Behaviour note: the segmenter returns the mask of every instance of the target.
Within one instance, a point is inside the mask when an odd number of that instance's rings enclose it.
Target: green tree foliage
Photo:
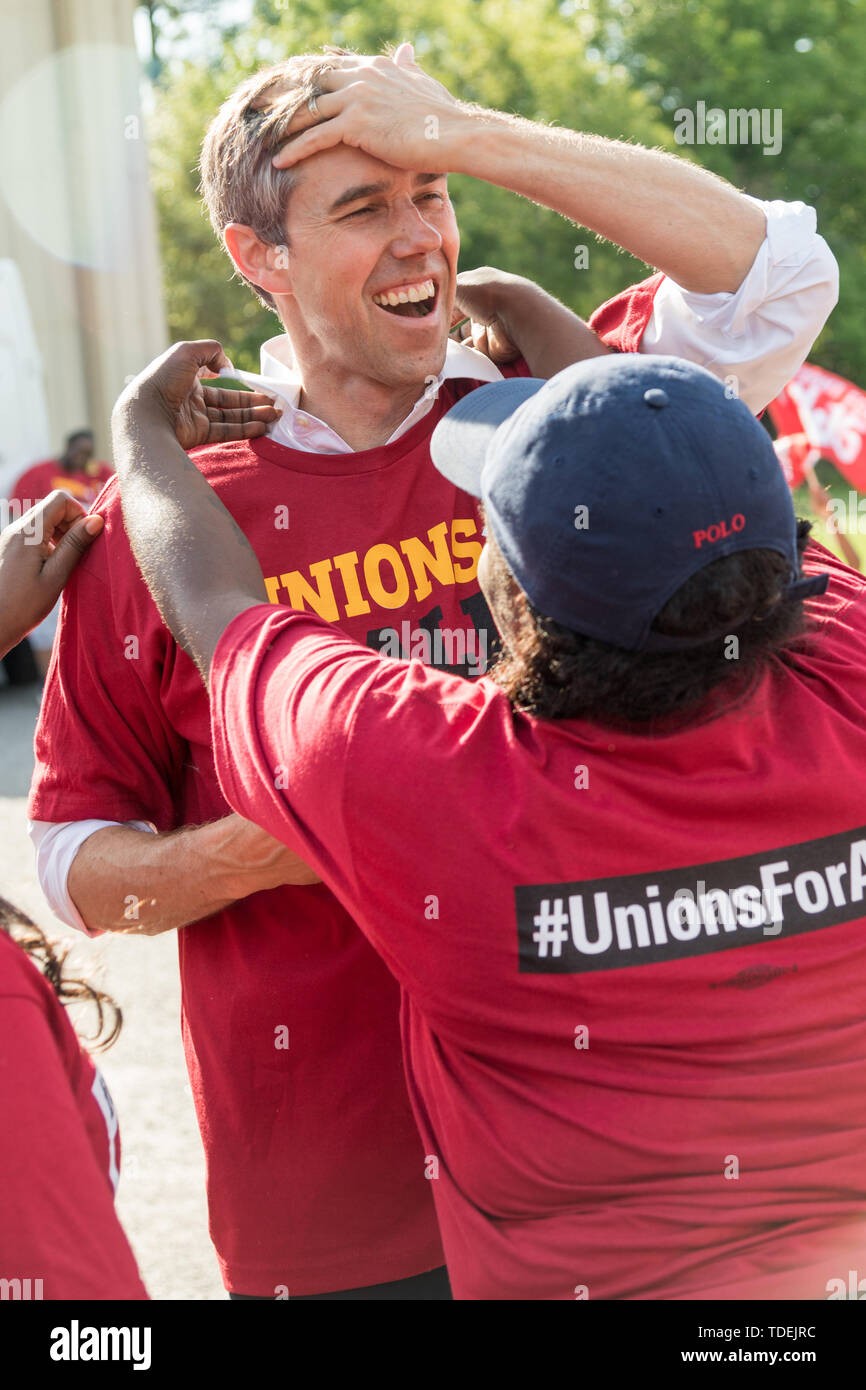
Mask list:
[[[765,155],[760,144],[706,144],[691,150],[703,164],[757,197],[805,201],[816,208],[820,227],[840,263],[840,302],[811,356],[814,360],[866,386],[866,320],[863,309],[866,286],[866,229],[864,225],[864,190],[866,186],[866,112],[863,77],[866,66],[866,2],[857,0],[720,0],[585,0],[594,22],[589,41],[602,63],[624,65],[641,94],[672,123],[677,108],[694,109],[700,99],[709,107],[781,110],[783,146],[777,155]]]

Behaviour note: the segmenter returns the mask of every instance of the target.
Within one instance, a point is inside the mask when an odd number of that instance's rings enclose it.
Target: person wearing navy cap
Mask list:
[[[676,359],[621,355],[582,362],[544,383],[523,379],[480,386],[440,420],[432,440],[436,467],[485,507],[487,539],[479,574],[504,645],[496,665],[476,682],[370,652],[311,614],[268,604],[259,566],[241,533],[172,436],[172,416],[215,343],[175,347],[134,382],[114,412],[115,455],[131,544],[161,613],[209,685],[219,782],[230,805],[299,853],[341,900],[398,979],[404,992],[403,1037],[410,1091],[421,1136],[417,1171],[432,1183],[454,1294],[459,1299],[819,1299],[836,1296],[865,1258],[863,1134],[866,1130],[866,828],[861,787],[866,769],[866,581],[808,538],[808,523],[798,523],[768,434],[710,373]]]

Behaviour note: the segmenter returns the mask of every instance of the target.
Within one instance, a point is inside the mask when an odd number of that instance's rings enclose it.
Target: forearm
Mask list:
[[[571,364],[591,357],[609,354],[610,350],[578,316],[535,283],[522,277],[515,277],[500,316],[507,336],[519,350],[534,377],[548,379]]]
[[[193,658],[205,682],[216,643],[230,620],[251,605],[268,601],[260,566],[243,533],[176,440],[169,420],[155,407],[149,395],[137,399],[132,386],[119,401],[111,419],[116,468],[120,481],[124,521],[136,559],[161,615],[179,645]]]
[[[672,155],[595,136],[542,125],[502,113],[472,109],[454,169],[514,191],[623,247],[641,260],[661,270],[685,289],[698,293],[734,292],[744,279],[766,234],[766,220],[761,209],[729,184],[695,164]]]
[[[123,826],[101,829],[85,840],[72,863],[68,879],[68,891],[87,928],[154,935],[206,918],[253,892],[285,882],[285,848],[273,841],[273,850],[253,859],[244,841],[238,844],[236,816],[208,824],[156,835]]]

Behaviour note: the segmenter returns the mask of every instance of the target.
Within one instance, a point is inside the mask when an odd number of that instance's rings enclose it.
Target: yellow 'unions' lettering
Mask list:
[[[347,603],[345,610],[345,617],[352,617],[370,613],[371,609],[370,604],[362,597],[357,575],[358,553],[354,551],[334,557],[334,564],[340,572],[346,593]]]
[[[476,579],[478,562],[483,548],[482,540],[468,538],[479,535],[477,521],[469,519],[454,519],[450,524],[451,534],[449,551],[447,520],[429,529],[426,539],[410,537],[400,542],[400,550],[387,543],[374,544],[360,559],[356,550],[311,564],[307,576],[298,570],[265,579],[269,602],[284,602],[297,609],[309,608],[326,621],[335,622],[341,617],[354,617],[371,613],[371,603],[388,610],[399,609],[407,603],[413,585],[415,599],[422,600],[431,594],[434,580],[440,585],[467,584]],[[333,579],[337,573],[342,581],[342,594]],[[399,551],[407,558],[408,569]],[[365,597],[362,580],[369,598]]]
[[[310,573],[318,587],[314,589],[298,570],[281,576],[281,582],[287,591],[289,606],[301,610],[307,601],[317,615],[328,622],[336,622],[339,616],[339,610],[329,575],[332,568],[332,562],[328,559],[310,565]]]
[[[444,522],[428,531],[428,537],[434,548],[432,553],[418,537],[408,538],[400,543],[400,548],[409,560],[415,585],[415,598],[419,600],[427,597],[432,592],[432,584],[427,574],[427,569],[439,583],[446,585],[455,583],[453,562],[449,553],[447,539],[448,523]]]
[[[454,571],[456,583],[468,582],[476,578],[479,559],[483,550],[483,542],[479,540],[458,542],[457,537],[459,533],[465,536],[476,535],[478,530],[477,523],[473,520],[453,519],[452,524],[452,540],[451,549],[455,560]],[[464,556],[471,562],[464,568],[459,568],[455,561]]]
[[[389,544],[381,543],[371,548],[364,557],[364,575],[371,598],[382,607],[392,609],[400,608],[407,602],[409,595],[409,583],[402,560],[397,550]],[[385,587],[381,577],[381,565],[386,562],[391,568],[396,587],[390,590]]]

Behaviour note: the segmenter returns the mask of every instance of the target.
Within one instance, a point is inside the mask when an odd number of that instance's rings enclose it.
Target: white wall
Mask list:
[[[32,318],[37,351],[44,366],[51,453],[58,453],[67,432],[87,425],[95,430],[98,454],[108,457],[110,410],[125,381],[168,345],[162,302],[155,219],[148,183],[147,155],[139,96],[139,68],[133,42],[133,0],[4,0],[0,17],[0,255],[18,266]],[[8,356],[0,356],[1,387],[0,455],[4,438],[25,438],[31,424],[20,418],[8,424],[7,410],[16,411],[15,387],[10,383]]]

